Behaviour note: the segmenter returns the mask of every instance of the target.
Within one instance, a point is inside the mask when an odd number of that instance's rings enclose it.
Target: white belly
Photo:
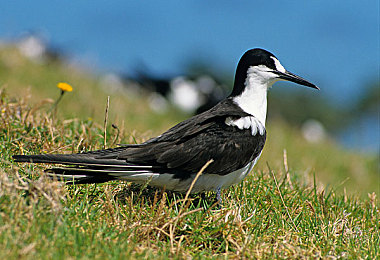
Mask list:
[[[208,191],[216,191],[220,189],[226,188],[234,184],[241,182],[247,175],[251,170],[256,163],[260,156],[260,154],[256,159],[248,164],[244,167],[240,169],[225,175],[209,174],[201,175],[193,187],[191,193],[196,193]],[[195,177],[195,174],[186,180],[182,180],[173,178],[171,174],[153,174],[155,173],[145,176],[148,177],[144,180],[151,186],[162,188],[169,190],[181,192],[187,192],[191,184]],[[126,180],[132,181],[136,181],[129,178]]]

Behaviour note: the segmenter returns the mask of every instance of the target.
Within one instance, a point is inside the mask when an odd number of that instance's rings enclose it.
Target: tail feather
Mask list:
[[[57,179],[64,182],[68,185],[77,184],[83,184],[102,183],[110,181],[118,179],[114,177],[113,176],[103,175],[98,176],[80,175],[75,174],[71,175],[66,173],[64,174],[56,174],[52,172],[47,172],[49,177],[53,179]]]
[[[122,162],[120,160],[112,159],[97,159],[93,157],[86,154],[43,154],[41,155],[14,155],[13,158],[16,162],[40,163],[56,164],[77,165],[96,165],[100,164],[111,165],[118,165]]]
[[[15,162],[39,163],[56,164],[70,165],[89,166],[108,166],[113,167],[115,166],[119,167],[136,168],[152,168],[148,165],[138,165],[131,163],[127,163],[125,159],[119,159],[118,156],[129,147],[139,145],[130,145],[128,146],[120,146],[120,147],[102,150],[90,151],[91,152],[72,154],[48,154],[26,155],[14,155],[12,156]]]
[[[123,160],[118,159],[118,154],[126,147],[118,147],[118,148],[94,151],[86,153],[72,154],[50,154],[28,155],[14,155],[13,158],[16,162],[39,163],[56,164],[67,165],[67,167],[57,167],[44,170],[51,178],[57,178],[69,184],[100,183],[118,179],[123,179],[128,180],[130,178],[135,179],[139,179],[141,173],[141,180],[146,179],[146,175],[151,175],[153,167],[148,165],[138,165],[127,163],[125,159]]]
[[[63,181],[67,184],[75,184],[94,183],[98,183],[105,182],[113,180],[122,180],[139,182],[143,183],[147,181],[155,175],[155,174],[148,170],[125,170],[106,168],[108,169],[101,169],[70,167],[55,167],[57,168],[52,168],[45,171],[49,177]]]

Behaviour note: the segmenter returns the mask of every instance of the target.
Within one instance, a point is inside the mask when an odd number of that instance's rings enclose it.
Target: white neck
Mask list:
[[[247,77],[245,81],[245,88],[243,92],[238,96],[233,97],[233,101],[237,104],[246,112],[254,116],[265,126],[266,117],[267,109],[267,90],[278,80],[270,79],[264,75],[268,73],[266,67],[256,66],[254,67],[250,67],[247,72]]]

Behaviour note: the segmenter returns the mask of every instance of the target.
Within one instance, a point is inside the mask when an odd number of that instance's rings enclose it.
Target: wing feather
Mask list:
[[[251,131],[254,129],[240,129],[236,126],[225,124],[227,118],[239,118],[251,116],[242,110],[228,98],[211,109],[178,124],[159,136],[141,144],[120,146],[115,148],[76,154],[13,155],[14,161],[23,162],[47,163],[71,165],[75,167],[53,168],[49,170],[52,174],[73,176],[78,175],[81,183],[100,182],[116,179],[118,174],[125,176],[130,174],[147,173],[173,173],[175,178],[186,179],[200,170],[211,158],[215,161],[205,170],[204,174],[214,174],[225,175],[231,172],[244,167],[258,156],[263,148],[266,137],[266,131]]]

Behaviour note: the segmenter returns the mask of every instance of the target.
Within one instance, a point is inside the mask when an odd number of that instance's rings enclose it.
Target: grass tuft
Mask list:
[[[43,172],[45,165],[14,164],[10,155],[23,153],[77,152],[104,147],[104,128],[94,122],[75,119],[64,120],[60,118],[50,119],[44,106],[32,107],[24,96],[13,100],[1,92],[1,151],[2,155],[0,173],[0,256],[11,258],[111,258],[139,257],[150,258],[207,258],[220,256],[237,258],[379,258],[379,241],[380,220],[379,204],[374,192],[365,200],[354,196],[337,194],[333,189],[327,189],[311,178],[305,178],[302,173],[290,169],[285,155],[283,161],[285,166],[278,170],[272,170],[268,167],[249,175],[242,183],[224,191],[222,195],[223,202],[219,208],[214,205],[214,193],[209,193],[204,196],[172,193],[122,182],[113,182],[101,184],[66,186],[46,178]],[[106,139],[116,143],[130,140],[123,130],[108,129]]]
[[[11,47],[1,47],[0,55],[0,154],[0,256],[7,259],[70,258],[153,258],[157,259],[178,258],[257,258],[262,259],[285,258],[322,258],[379,259],[380,230],[378,157],[371,155],[361,155],[343,149],[330,140],[317,144],[309,144],[302,139],[299,132],[280,121],[268,122],[268,141],[261,158],[251,174],[241,183],[223,191],[220,207],[215,204],[215,194],[194,195],[173,193],[124,182],[67,186],[45,177],[44,170],[49,166],[30,164],[15,164],[12,159],[13,154],[73,153],[115,146],[120,143],[139,143],[157,134],[182,119],[184,115],[170,112],[159,114],[149,109],[147,98],[135,94],[111,93],[105,118],[104,108],[108,93],[95,77],[66,67],[58,61],[44,65],[31,63]],[[50,111],[58,95],[55,84],[63,80],[73,84],[74,89],[61,100],[53,117]]]

